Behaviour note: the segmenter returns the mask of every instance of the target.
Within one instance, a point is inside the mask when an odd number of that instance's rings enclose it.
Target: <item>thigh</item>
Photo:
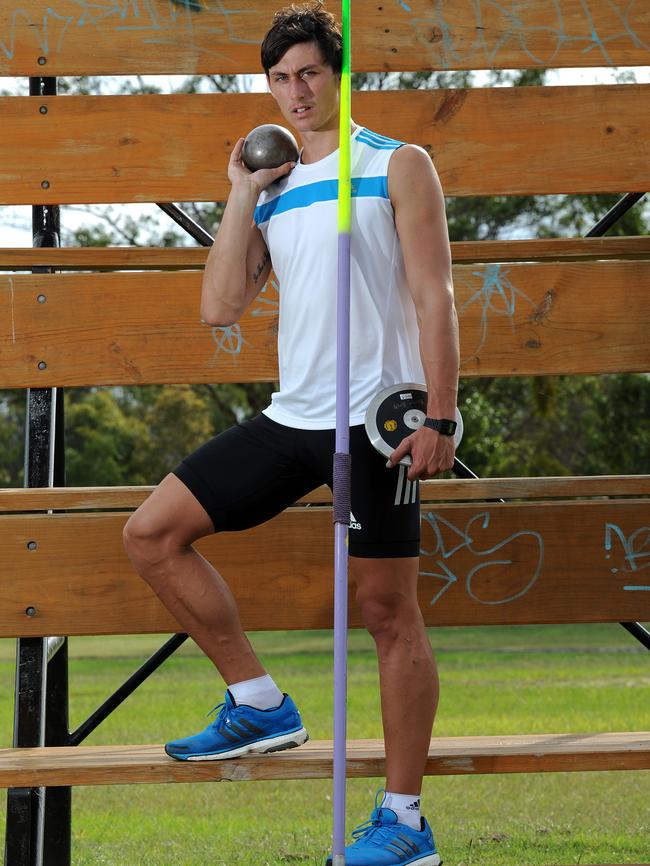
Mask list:
[[[205,443],[182,461],[173,471],[174,476],[182,481],[210,518],[215,532],[226,530],[240,530],[260,524],[279,513],[319,483],[297,459],[295,454],[294,431],[261,415],[232,427]]]
[[[386,459],[376,451],[368,439],[364,426],[360,425],[350,428],[350,445],[352,472],[351,497],[351,516],[349,534],[349,555],[353,557],[381,559],[408,558],[419,557],[420,541],[420,515],[419,482],[409,482],[406,476],[406,467],[400,465],[389,469],[386,465]]]
[[[131,541],[140,540],[154,541],[159,544],[163,539],[167,539],[181,546],[187,546],[198,539],[214,532],[213,522],[206,510],[183,482],[171,472],[162,480],[144,502],[129,518],[125,526],[125,534]]]
[[[350,576],[355,586],[357,603],[363,604],[364,601],[375,600],[396,604],[405,600],[414,601],[417,605],[417,593],[419,570],[419,557],[364,558],[360,556],[350,557]]]

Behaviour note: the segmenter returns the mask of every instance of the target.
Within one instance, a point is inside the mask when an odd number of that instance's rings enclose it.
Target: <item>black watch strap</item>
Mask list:
[[[457,424],[456,420],[442,419],[435,419],[426,417],[424,421],[424,426],[428,427],[437,431],[442,435],[449,436],[453,436],[456,430]]]

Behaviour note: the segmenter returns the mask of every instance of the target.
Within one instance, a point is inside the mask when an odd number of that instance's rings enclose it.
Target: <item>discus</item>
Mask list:
[[[404,383],[387,387],[375,396],[367,408],[365,420],[365,428],[371,443],[379,453],[388,458],[404,439],[422,426],[426,417],[427,399],[426,385],[414,383]],[[457,424],[454,438],[456,449],[460,443],[463,433],[463,419],[456,406],[455,417]],[[406,454],[399,462],[409,467],[412,463],[411,454]]]

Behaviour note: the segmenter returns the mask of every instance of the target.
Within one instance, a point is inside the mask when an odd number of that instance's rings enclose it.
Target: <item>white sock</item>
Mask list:
[[[398,822],[405,824],[419,831],[421,826],[420,815],[420,794],[415,795],[398,793],[386,792],[380,808],[386,807],[391,809],[397,814]]]
[[[283,700],[283,694],[279,689],[270,675],[266,675],[236,683],[228,686],[236,705],[245,704],[260,709],[267,709],[279,706]]]

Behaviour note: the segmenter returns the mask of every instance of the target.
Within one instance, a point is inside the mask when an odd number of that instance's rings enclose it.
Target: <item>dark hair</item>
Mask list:
[[[261,63],[267,76],[271,67],[277,64],[286,52],[295,44],[314,41],[318,44],[325,62],[331,66],[335,74],[340,74],[342,67],[342,37],[340,27],[334,16],[324,9],[324,3],[318,0],[300,5],[293,5],[280,9],[275,13],[272,25],[264,38],[261,47]]]

